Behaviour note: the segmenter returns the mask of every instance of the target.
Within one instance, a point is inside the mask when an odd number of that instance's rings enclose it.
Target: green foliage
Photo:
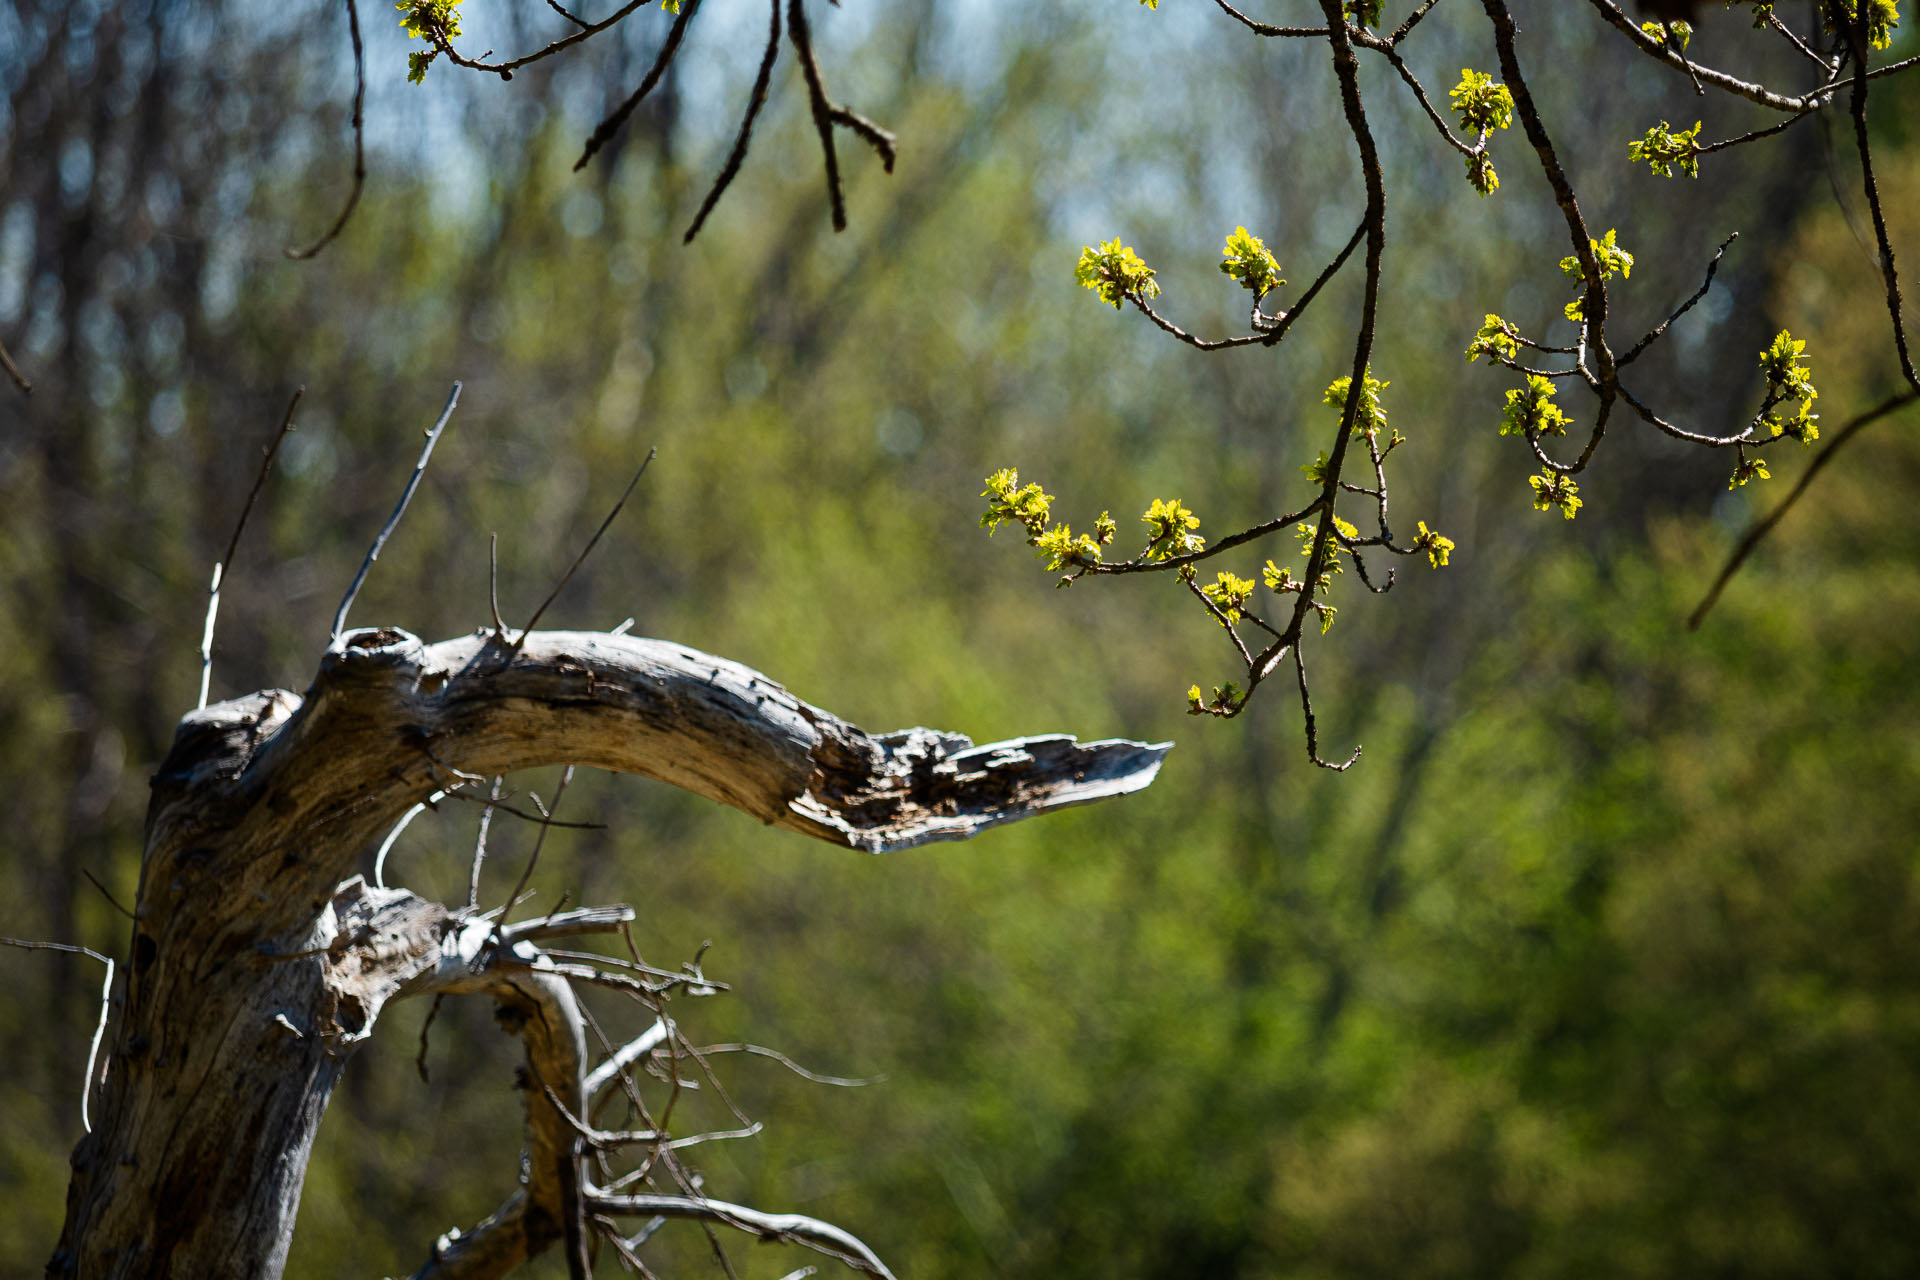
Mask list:
[[[1499,316],[1489,313],[1464,355],[1470,364],[1484,354],[1495,360],[1512,360],[1517,357],[1519,348],[1518,331],[1511,325]]]
[[[1629,277],[1634,263],[1633,255],[1616,244],[1616,230],[1610,228],[1602,238],[1589,240],[1603,282],[1618,273],[1623,279]],[[1568,255],[1560,260],[1560,268],[1578,288],[1584,291],[1585,277],[1578,256]],[[1576,299],[1564,308],[1568,319],[1578,322],[1584,319],[1581,299]]]
[[[1499,183],[1497,172],[1489,157],[1483,152],[1465,157],[1469,184],[1483,197],[1498,189]]]
[[[1237,683],[1229,681],[1222,685],[1214,686],[1210,698],[1204,698],[1199,685],[1192,685],[1188,692],[1188,715],[1197,715],[1205,714],[1222,715],[1236,711],[1246,698]]]
[[[1416,552],[1425,552],[1431,568],[1446,567],[1455,545],[1453,540],[1435,531],[1430,530],[1424,520],[1418,522],[1418,530],[1412,544]]]
[[[1101,244],[1098,249],[1084,246],[1075,270],[1075,280],[1118,309],[1124,299],[1130,295],[1142,298],[1157,297],[1161,290],[1153,278],[1155,274],[1133,250],[1116,239]]]
[[[400,24],[410,37],[431,41],[444,40],[461,35],[460,5],[463,0],[401,0],[395,7],[402,13]],[[437,45],[433,48],[408,54],[408,80],[416,85],[423,82],[429,66],[439,52]]]
[[[1463,128],[1476,132],[1507,129],[1511,124],[1514,104],[1511,94],[1505,85],[1494,81],[1490,74],[1463,67],[1460,80],[1449,92],[1452,110],[1458,117]]]
[[[1220,572],[1215,583],[1198,588],[1204,596],[1229,622],[1241,620],[1244,608],[1256,585],[1252,580],[1240,578],[1229,572]]]
[[[1855,20],[1856,5],[1866,6],[1868,44],[1874,49],[1887,49],[1892,42],[1894,29],[1898,27],[1900,20],[1896,0],[1844,0],[1840,4],[1834,0],[1828,0],[1823,4],[1825,29],[1830,32],[1851,28]]]
[[[1670,176],[1676,166],[1689,177],[1698,178],[1698,135],[1702,126],[1698,121],[1691,130],[1678,132],[1670,131],[1667,121],[1663,120],[1657,125],[1648,129],[1643,137],[1629,144],[1629,160],[1636,163],[1645,162],[1655,176]]]
[[[1355,436],[1375,433],[1386,426],[1387,418],[1378,394],[1392,383],[1373,379],[1369,370],[1364,378],[1360,399],[1355,411],[1352,431]],[[1351,375],[1337,379],[1329,385],[1322,400],[1326,405],[1345,412],[1351,386]]]
[[[1553,400],[1557,390],[1551,380],[1539,375],[1528,375],[1525,386],[1507,392],[1500,428],[1500,435],[1563,435],[1571,420]]]
[[[1729,489],[1745,486],[1752,479],[1771,479],[1765,458],[1758,456],[1747,457],[1743,456],[1739,461],[1729,483]]]
[[[982,496],[988,498],[987,510],[979,517],[979,525],[992,535],[1002,523],[1016,523],[1024,529],[1027,541],[1048,571],[1084,570],[1102,563],[1102,547],[1111,542],[1118,528],[1108,512],[1096,519],[1094,533],[1075,535],[1067,523],[1051,524],[1051,504],[1055,499],[1034,482],[1020,488],[1016,469],[1003,469],[988,476]],[[1062,579],[1058,586],[1070,585],[1071,577]]]
[[[1344,0],[1343,11],[1349,22],[1363,28],[1379,26],[1382,0]]]
[[[1200,519],[1177,499],[1168,500],[1154,499],[1141,518],[1150,529],[1150,540],[1143,557],[1148,560],[1161,561],[1197,552],[1205,548],[1205,539],[1193,531],[1199,527]]]
[[[986,511],[979,517],[979,525],[992,535],[1001,523],[1012,522],[1023,526],[1030,539],[1038,537],[1049,521],[1052,496],[1045,493],[1039,483],[1031,483],[1020,489],[1017,469],[1006,468],[995,472],[985,479],[986,487],[980,495],[989,499]]]
[[[1760,355],[1760,364],[1767,382],[1767,390],[1761,420],[1773,437],[1788,436],[1808,445],[1818,438],[1817,415],[1811,412],[1813,403],[1819,394],[1812,382],[1810,369],[1803,364],[1806,341],[1793,339],[1788,331],[1782,330]],[[1794,405],[1792,413],[1782,413],[1779,407],[1789,403]]]
[[[1219,265],[1219,270],[1253,293],[1256,302],[1273,289],[1287,282],[1280,277],[1280,266],[1261,240],[1251,235],[1244,226],[1239,226],[1227,239],[1222,252],[1223,260]]]
[[[1645,34],[1681,52],[1685,51],[1689,45],[1692,32],[1692,25],[1683,19],[1664,24],[1656,21],[1642,22],[1641,29]]]
[[[1551,471],[1544,471],[1539,475],[1529,477],[1529,483],[1533,491],[1533,506],[1540,511],[1559,509],[1568,520],[1574,519],[1577,512],[1584,504],[1578,496],[1578,486],[1568,475]]]

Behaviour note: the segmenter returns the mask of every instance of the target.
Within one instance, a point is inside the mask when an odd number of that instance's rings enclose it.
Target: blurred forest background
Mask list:
[[[696,1151],[711,1194],[841,1222],[908,1277],[1912,1276],[1920,1267],[1920,529],[1920,451],[1910,414],[1862,437],[1691,635],[1681,625],[1734,533],[1805,464],[1782,453],[1771,490],[1728,492],[1726,461],[1619,431],[1573,525],[1529,507],[1525,451],[1495,434],[1503,377],[1459,355],[1487,310],[1531,328],[1559,312],[1564,231],[1516,133],[1495,143],[1506,186],[1482,201],[1377,58],[1363,64],[1395,198],[1380,356],[1401,452],[1395,506],[1458,539],[1453,565],[1375,599],[1346,583],[1339,626],[1311,651],[1325,754],[1367,747],[1347,776],[1310,768],[1284,688],[1227,724],[1186,718],[1184,689],[1231,675],[1219,636],[1171,581],[1092,581],[1059,593],[1013,537],[978,533],[980,476],[1009,464],[1045,481],[1075,523],[1178,495],[1215,535],[1300,501],[1332,421],[1319,396],[1349,358],[1357,275],[1277,352],[1197,354],[1073,284],[1079,246],[1118,234],[1161,270],[1167,312],[1215,333],[1245,322],[1216,246],[1242,222],[1302,281],[1347,239],[1362,197],[1321,47],[1250,39],[1203,5],[969,5],[851,0],[816,21],[831,88],[903,139],[894,177],[848,142],[851,229],[829,233],[817,150],[789,62],[741,180],[691,249],[678,242],[732,135],[765,18],[748,0],[711,0],[667,83],[593,166],[569,171],[591,124],[639,78],[667,24],[659,12],[504,83],[439,67],[414,88],[390,6],[366,4],[370,183],[355,221],[316,262],[283,259],[330,223],[348,189],[352,61],[339,5],[21,0],[0,10],[0,334],[37,386],[29,400],[0,385],[0,768],[7,781],[0,932],[121,949],[129,928],[80,872],[133,899],[147,778],[195,695],[206,582],[293,386],[308,393],[226,586],[212,696],[307,682],[337,603],[454,378],[467,390],[420,493],[354,612],[436,640],[485,623],[491,531],[510,623],[543,597],[650,445],[660,459],[547,625],[635,628],[739,659],[869,730],[928,724],[988,739],[1049,730],[1180,743],[1146,794],[882,860],[831,850],[651,782],[583,775],[561,814],[609,826],[548,841],[535,902],[632,901],[647,957],[673,966],[700,946],[731,993],[675,1006],[695,1041],[749,1039],[870,1087],[824,1089],[753,1057],[722,1060],[723,1080],[766,1133]],[[1641,256],[1614,303],[1643,328],[1693,289],[1714,244],[1740,229],[1715,291],[1657,356],[1664,403],[1714,431],[1752,413],[1758,351],[1779,327],[1806,338],[1829,424],[1890,391],[1890,341],[1872,264],[1855,235],[1858,178],[1841,121],[1712,158],[1698,184],[1630,168],[1624,147],[1654,121],[1700,115],[1686,80],[1632,55],[1583,6],[1535,4],[1522,47],[1594,221]],[[413,1062],[422,1007],[397,1006],[349,1070],[315,1150],[289,1275],[406,1274],[447,1227],[472,1225],[510,1189],[520,1134],[513,1045],[471,1001],[442,1012],[420,1082]],[[36,1275],[57,1234],[100,973],[72,956],[0,953],[0,1273]],[[1920,97],[1903,77],[1874,90],[1894,242],[1920,261]],[[461,895],[477,812],[452,805],[415,823],[392,853],[388,877],[429,895]],[[1441,89],[1486,47],[1476,5],[1441,5],[1409,55]],[[558,34],[548,9],[469,3],[469,44],[507,52]],[[661,1275],[714,1273],[699,1231],[670,1225],[649,1247]],[[1706,15],[1693,48],[1758,67],[1745,18]],[[487,898],[503,897],[533,831],[497,821]],[[808,1256],[734,1247],[742,1276],[779,1277]],[[1759,123],[1715,98],[1708,136]]]

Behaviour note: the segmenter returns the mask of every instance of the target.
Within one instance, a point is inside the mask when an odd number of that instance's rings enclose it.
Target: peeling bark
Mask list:
[[[564,762],[656,777],[804,834],[874,854],[969,836],[999,823],[1133,791],[1150,784],[1169,746],[1044,736],[976,747],[962,736],[918,728],[874,737],[806,703],[754,670],[668,642],[597,633],[535,632],[517,649],[488,632],[430,645],[398,629],[348,631],[328,650],[306,695],[271,689],[188,714],[154,780],[126,986],[95,1130],[75,1149],[65,1232],[47,1271],[54,1276],[278,1276],[283,1268],[311,1142],[343,1063],[391,999],[429,991],[489,991],[513,1011],[529,1057],[529,1183],[474,1233],[443,1239],[422,1275],[496,1275],[561,1238],[579,1246],[580,1138],[543,1092],[582,1115],[583,1048],[571,989],[526,936],[412,896],[348,879],[358,858],[415,802],[469,778]]]

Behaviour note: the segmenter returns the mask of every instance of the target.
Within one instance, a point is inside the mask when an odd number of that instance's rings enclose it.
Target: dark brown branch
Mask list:
[[[1671,325],[1703,299],[1710,289],[1722,257],[1730,245],[1738,238],[1739,232],[1735,230],[1722,242],[1711,259],[1700,287],[1657,326],[1646,334],[1628,351],[1619,358],[1616,366],[1623,367],[1637,358],[1655,341],[1662,336]]]
[[[5,347],[4,343],[0,343],[0,367],[23,394],[30,395],[32,391],[32,384],[19,368]]]
[[[830,204],[831,223],[835,232],[844,231],[846,224],[845,208],[833,130],[832,105],[826,94],[820,70],[812,48],[804,0],[789,0],[788,15],[789,32],[806,81],[813,121],[819,138]]]
[[[1310,760],[1316,766],[1336,772],[1345,772],[1361,757],[1362,747],[1358,745],[1344,763],[1334,764],[1323,759],[1318,755],[1317,727],[1299,645],[1295,644],[1292,651],[1305,727],[1306,749]]]
[[[650,0],[630,0],[626,4],[602,21],[583,28],[530,54],[500,63],[488,63],[479,59],[471,59],[457,53],[444,32],[436,32],[430,37],[434,46],[454,64],[468,69],[498,74],[503,79],[511,79],[513,71],[559,53],[615,25],[646,4]]]
[[[761,64],[756,76],[734,145],[723,167],[684,236],[683,243],[691,243],[722,196],[737,175],[750,146],[753,128],[758,115],[765,103],[773,67],[777,60],[781,38],[780,0],[770,0],[770,29]]]
[[[1886,400],[1857,416],[1835,434],[1815,457],[1783,500],[1769,513],[1750,527],[1730,554],[1703,598],[1686,620],[1689,630],[1697,629],[1716,603],[1728,583],[1772,530],[1802,497],[1815,477],[1850,440],[1866,427],[1920,399],[1920,395],[1910,390]]]
[[[701,0],[684,0],[682,8],[671,27],[658,55],[637,89],[616,109],[600,122],[586,144],[582,154],[573,167],[575,171],[581,170],[605,144],[612,139],[633,112],[656,86],[675,55]]]
[[[1902,372],[1910,387],[1920,393],[1920,380],[1910,355],[1904,320],[1901,293],[1893,252],[1874,173],[1866,117],[1868,90],[1868,30],[1870,0],[1856,0],[1856,19],[1849,33],[1855,65],[1850,102],[1857,151],[1862,165],[1862,179],[1871,215],[1878,251],[1877,264],[1882,274],[1895,345]]]
[[[1327,28],[1282,27],[1260,22],[1250,17],[1224,0],[1215,0],[1216,5],[1231,18],[1256,34],[1265,37],[1325,37],[1328,33]]]
[[[349,196],[338,217],[321,238],[305,249],[287,248],[282,252],[290,259],[304,260],[313,258],[342,232],[362,197],[367,173],[364,152],[364,106],[365,84],[364,53],[357,12],[357,0],[346,0],[355,71],[355,88],[351,118],[354,144],[354,168]]]
[[[80,867],[81,873],[94,888],[99,892],[103,899],[120,914],[131,921],[137,921],[137,917],[113,895],[101,880],[85,867]]]

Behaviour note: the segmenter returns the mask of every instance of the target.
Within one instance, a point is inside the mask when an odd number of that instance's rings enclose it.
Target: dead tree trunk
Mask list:
[[[283,1270],[312,1139],[346,1059],[392,998],[426,992],[492,992],[527,1042],[529,1148],[523,1185],[476,1231],[442,1237],[421,1275],[496,1276],[549,1245],[565,1243],[574,1274],[584,1274],[588,1224],[630,1214],[701,1217],[758,1235],[806,1242],[880,1275],[885,1269],[854,1239],[824,1224],[676,1194],[619,1195],[591,1185],[582,1149],[607,1138],[586,1127],[587,1100],[624,1062],[590,1071],[571,982],[605,975],[556,962],[537,947],[542,935],[602,929],[631,915],[623,908],[579,911],[514,927],[351,877],[359,859],[413,803],[484,777],[565,762],[657,777],[804,834],[874,853],[967,836],[1001,822],[1137,790],[1153,780],[1167,746],[1043,736],[986,746],[924,728],[870,737],[743,666],[662,641],[595,633],[535,632],[518,647],[490,632],[431,645],[394,628],[351,630],[332,645],[305,696],[272,689],[187,715],[153,783],[130,960],[93,1130],[74,1151],[65,1230],[47,1271],[54,1276],[276,1277]]]

